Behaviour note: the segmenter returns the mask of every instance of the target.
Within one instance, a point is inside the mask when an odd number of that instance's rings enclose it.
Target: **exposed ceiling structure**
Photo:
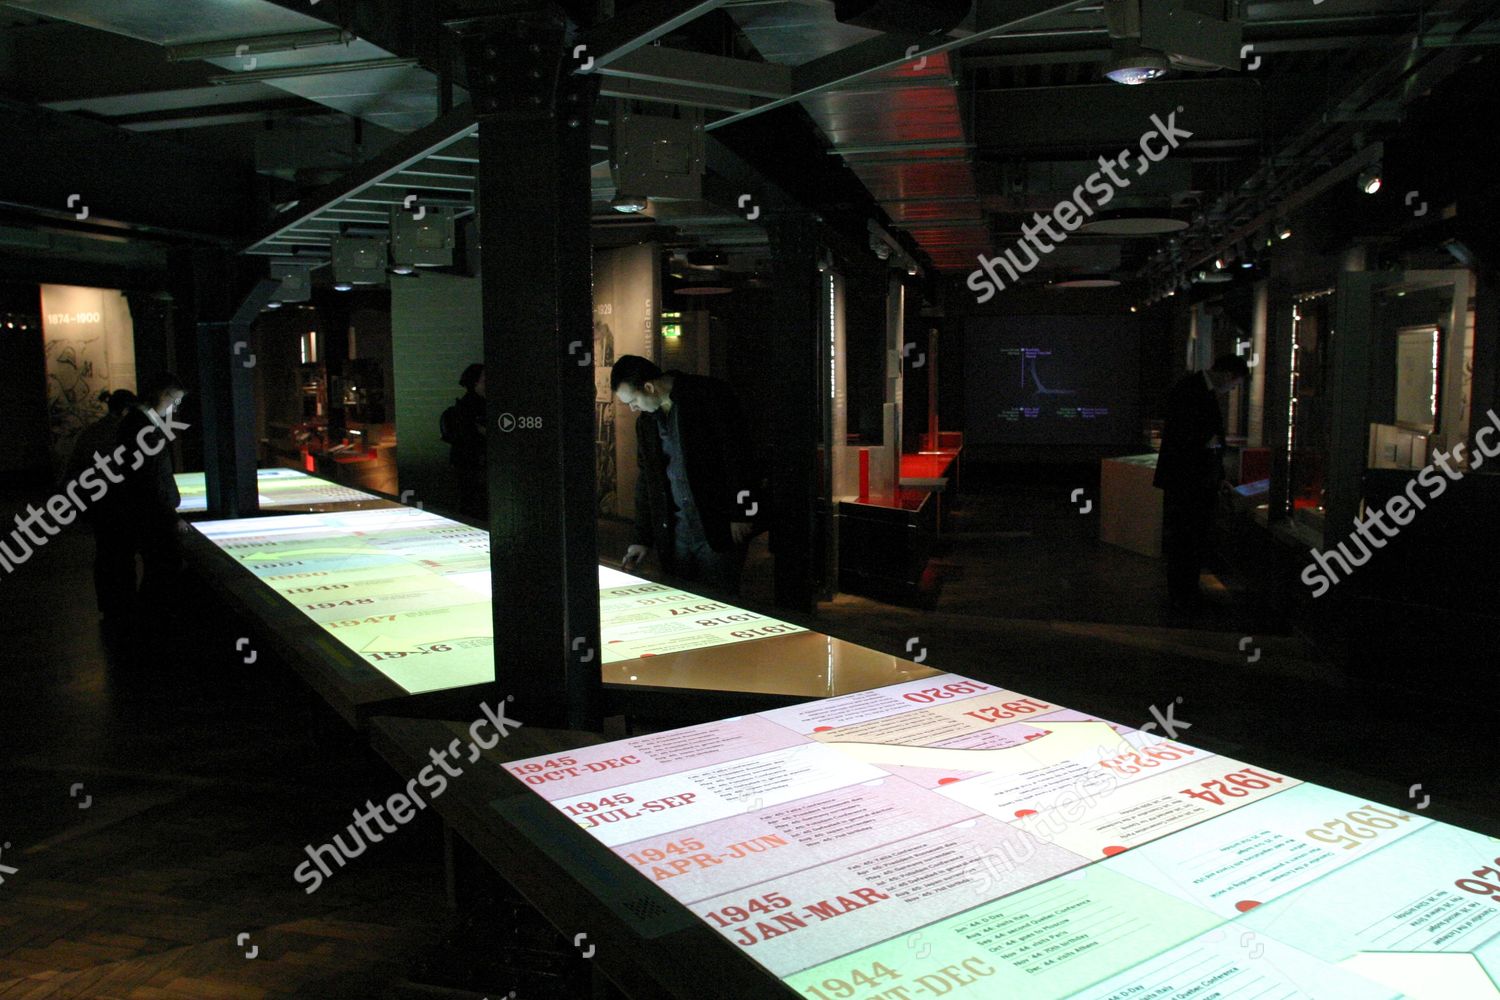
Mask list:
[[[596,240],[658,239],[671,247],[764,255],[765,232],[708,179],[701,198],[656,201],[640,216],[610,210],[616,194],[614,125],[622,115],[700,116],[707,136],[728,141],[768,115],[794,112],[807,129],[786,135],[787,148],[759,148],[753,164],[796,196],[798,177],[777,177],[781,163],[808,150],[849,171],[841,204],[869,216],[872,242],[940,271],[961,274],[1022,237],[1022,227],[1076,190],[1102,157],[1136,145],[1154,115],[1176,114],[1191,137],[1113,201],[1123,215],[1175,220],[1174,226],[1077,235],[1044,259],[1029,281],[1088,274],[1141,281],[1157,292],[1226,252],[1246,254],[1275,221],[1272,204],[1308,195],[1332,173],[1360,169],[1409,103],[1499,38],[1495,0],[1319,0],[979,0],[942,19],[939,0],[912,0],[896,24],[877,2],[866,16],[840,22],[833,0],[618,0],[614,16],[584,31],[574,72],[598,74],[602,98],[594,127]],[[280,209],[247,245],[258,255],[326,257],[332,235],[379,232],[408,199],[470,212],[477,159],[458,48],[443,42],[457,21],[491,11],[479,0],[391,1],[382,20],[337,23],[345,4],[310,5],[281,0],[5,0],[0,64],[11,96],[45,108],[254,159]],[[1125,87],[1104,74],[1122,63],[1158,80]],[[88,63],[86,75],[55,56],[60,50]]]

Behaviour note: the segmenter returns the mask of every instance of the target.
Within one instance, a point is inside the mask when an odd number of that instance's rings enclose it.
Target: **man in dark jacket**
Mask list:
[[[115,608],[137,596],[134,561],[138,552],[141,557],[143,573],[138,596],[143,605],[165,606],[181,566],[181,544],[177,534],[184,526],[176,512],[180,499],[174,476],[170,445],[181,425],[171,419],[186,392],[178,378],[165,372],[142,383],[138,405],[124,416],[117,431],[115,455],[120,459],[120,481],[102,498],[97,521],[98,543],[105,548],[112,596],[106,615],[107,624]]]
[[[654,547],[666,572],[683,579],[705,583],[713,590],[729,596],[738,592],[745,547],[752,531],[749,509],[751,455],[742,440],[743,420],[733,389],[721,380],[676,371],[664,372],[646,358],[625,354],[612,367],[611,386],[618,399],[637,413],[638,474],[635,488],[636,536],[623,561],[627,569],[637,566]]]
[[[1199,577],[1205,558],[1219,489],[1225,477],[1221,458],[1225,428],[1219,399],[1248,379],[1248,367],[1243,357],[1231,354],[1220,356],[1209,370],[1190,373],[1175,383],[1168,393],[1164,427],[1154,484],[1163,490],[1163,552],[1173,613],[1190,617],[1198,613],[1201,597]]]
[[[466,391],[443,416],[443,435],[450,445],[450,463],[454,468],[459,490],[459,512],[474,521],[487,521],[489,516],[487,465],[487,426],[484,364],[475,363],[468,366],[458,382]]]

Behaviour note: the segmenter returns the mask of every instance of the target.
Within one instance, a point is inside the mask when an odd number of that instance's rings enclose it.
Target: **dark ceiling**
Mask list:
[[[1371,160],[1418,101],[1495,50],[1497,1],[1391,0],[1137,0],[1142,42],[1153,40],[1151,24],[1176,24],[1171,53],[1194,65],[1136,87],[1114,83],[1102,71],[1121,45],[1119,6],[1039,0],[977,0],[949,30],[920,34],[841,24],[831,0],[619,1],[613,17],[582,28],[602,94],[595,126],[597,239],[616,242],[650,234],[672,246],[765,255],[764,238],[720,183],[652,220],[611,215],[611,126],[621,114],[701,115],[711,146],[750,164],[765,181],[846,229],[929,269],[957,275],[1020,238],[1023,223],[1067,197],[1102,157],[1136,145],[1154,115],[1170,114],[1193,133],[1172,156],[1120,193],[1112,207],[1181,219],[1190,228],[1174,236],[1078,236],[1046,257],[1031,280],[1104,273],[1158,288],[1225,252],[1249,253],[1284,204]],[[128,0],[8,0],[0,6],[0,92],[8,125],[45,137],[27,156],[51,163],[52,178],[24,164],[0,192],[0,225],[88,239],[195,240],[290,247],[318,226],[298,222],[358,167],[368,179],[395,149],[468,101],[454,23],[502,6],[477,0]],[[64,202],[86,182],[100,188],[91,219],[79,219]],[[459,190],[472,186],[461,167],[441,171]],[[0,227],[0,254],[28,252],[6,237]],[[400,188],[385,180],[388,200],[399,204]],[[106,163],[76,163],[91,149]],[[911,20],[929,0],[911,0]],[[181,170],[162,171],[175,154]]]

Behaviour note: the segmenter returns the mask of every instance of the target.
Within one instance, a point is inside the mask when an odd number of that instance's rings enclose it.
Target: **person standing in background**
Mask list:
[[[1248,379],[1248,365],[1243,357],[1229,353],[1218,358],[1209,370],[1191,372],[1175,383],[1168,393],[1161,446],[1153,484],[1163,490],[1162,544],[1172,614],[1191,620],[1201,609],[1199,578],[1206,557],[1219,490],[1225,478],[1222,460],[1224,421],[1219,400]]]
[[[751,485],[751,455],[742,438],[744,422],[734,390],[722,380],[675,371],[664,372],[645,357],[622,355],[611,369],[611,387],[618,399],[636,413],[638,472],[635,490],[636,541],[628,547],[622,564],[627,570],[638,566],[652,548],[657,549],[664,571],[683,580],[703,582],[719,595],[736,596],[752,524],[742,505]]]
[[[487,470],[487,411],[484,364],[477,363],[467,366],[458,382],[465,390],[465,395],[455,400],[454,405],[444,412],[441,419],[442,439],[450,445],[450,465],[454,468],[459,492],[459,512],[465,517],[478,521],[486,521],[489,515]]]
[[[108,619],[127,612],[131,594],[119,586],[120,581],[127,578],[127,571],[121,568],[122,561],[129,566],[128,577],[133,583],[133,555],[118,544],[111,546],[111,538],[99,532],[93,508],[84,508],[80,518],[95,534],[95,553],[93,573],[97,606],[101,617]],[[112,392],[100,392],[99,398],[107,407],[106,414],[82,432],[75,443],[64,473],[64,483],[74,481],[86,470],[93,467],[99,457],[108,455],[114,449],[122,420],[137,404],[137,397],[126,389]]]
[[[169,373],[162,373],[142,382],[138,404],[124,415],[117,430],[114,450],[125,457],[119,469],[121,481],[101,498],[96,526],[98,544],[107,547],[106,568],[111,592],[132,599],[137,612],[161,611],[169,602],[183,561],[179,533],[187,527],[176,512],[180,501],[169,444],[175,435],[168,423],[186,394],[180,379]],[[141,556],[142,576],[138,590],[135,581],[135,555]],[[107,612],[106,625],[114,617]]]

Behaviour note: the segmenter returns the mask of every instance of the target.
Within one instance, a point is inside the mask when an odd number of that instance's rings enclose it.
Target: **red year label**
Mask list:
[[[1206,801],[1216,805],[1223,805],[1225,798],[1243,797],[1255,790],[1261,790],[1283,782],[1284,778],[1265,774],[1252,769],[1247,768],[1227,775],[1221,779],[1215,779],[1203,782],[1200,789],[1182,789],[1181,794]]]
[[[1491,902],[1500,902],[1500,867],[1500,858],[1495,858],[1492,866],[1488,866],[1472,871],[1473,878],[1465,878],[1455,881],[1455,886],[1463,891],[1479,895],[1488,895]],[[1486,877],[1493,880],[1485,881]]]
[[[947,699],[966,694],[974,694],[993,689],[988,686],[974,681],[965,681],[946,684],[940,687],[927,688],[919,691],[906,693],[902,696],[908,701],[921,704],[926,704],[939,700]]]
[[[1055,706],[1028,698],[1004,703],[997,707],[988,707],[966,712],[964,714],[984,722],[995,722],[1054,708]]]

